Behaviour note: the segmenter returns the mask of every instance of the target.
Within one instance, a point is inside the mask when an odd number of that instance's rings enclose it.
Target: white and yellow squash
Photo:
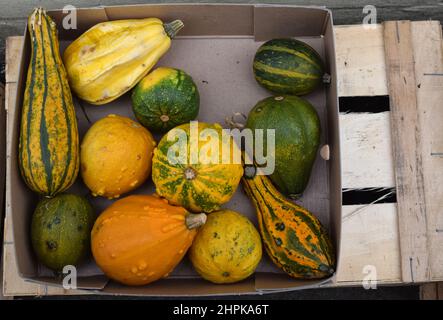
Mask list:
[[[64,61],[67,71],[71,88],[80,98],[92,104],[101,105],[114,100],[128,91],[138,83],[152,68],[162,56],[170,48],[171,40],[184,25],[179,19],[167,24],[156,18],[147,18],[145,19],[136,19],[109,21],[97,24],[83,34],[68,46],[64,53]]]

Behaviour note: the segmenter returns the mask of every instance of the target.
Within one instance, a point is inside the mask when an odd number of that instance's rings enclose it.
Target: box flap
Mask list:
[[[319,36],[324,33],[324,28],[328,14],[328,10],[317,7],[303,7],[279,5],[280,6],[270,5],[254,5],[254,34],[256,41],[265,41],[273,38],[290,37],[306,37]]]
[[[322,280],[301,280],[293,279],[289,278],[287,274],[256,273],[255,278],[255,286],[257,291],[271,291],[275,292],[282,291],[286,291],[312,288],[317,287],[325,283],[331,282],[332,277]]]
[[[71,22],[69,17],[70,11],[63,12],[63,10],[48,10],[47,12],[54,20],[58,27],[59,35],[60,38],[69,39],[75,39],[87,30],[93,26],[98,23],[107,21],[109,20],[106,12],[105,8],[101,7],[96,7],[94,8],[80,8],[76,9],[76,16],[77,22],[76,29],[65,29],[64,25],[68,26],[69,26]],[[64,23],[64,19],[66,19],[65,24]]]
[[[226,295],[233,295],[256,294],[253,277],[252,277],[240,282],[232,284],[221,284],[215,285],[212,283],[201,278],[185,279],[173,279],[167,278],[152,283],[146,286],[136,287],[130,287],[111,281],[109,283],[102,292],[106,294],[121,295],[150,296],[203,296]]]
[[[110,280],[106,276],[102,275],[93,276],[85,277],[85,276],[77,278],[77,289],[90,290],[102,290]],[[51,277],[39,277],[37,278],[31,278],[27,279],[28,281],[45,285],[49,285],[57,287],[63,287],[62,280],[57,278]]]

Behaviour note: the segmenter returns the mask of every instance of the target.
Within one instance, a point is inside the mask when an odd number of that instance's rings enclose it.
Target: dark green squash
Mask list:
[[[301,98],[294,96],[284,95],[286,96],[270,97],[259,102],[250,112],[247,120],[246,127],[252,129],[275,129],[275,169],[270,178],[280,192],[294,199],[299,198],[307,186],[320,143],[320,120],[313,106],[307,101]],[[266,135],[264,135],[264,145],[267,145]]]
[[[156,69],[140,81],[133,91],[132,96],[132,105],[134,114],[143,126],[155,132],[165,132],[179,125],[195,119],[198,116],[200,99],[198,90],[192,78],[182,70],[163,67]]]
[[[35,253],[42,264],[57,272],[62,271],[63,267],[67,265],[77,265],[90,251],[90,235],[95,219],[94,211],[88,201],[83,197],[71,194],[60,194],[51,199],[45,198],[39,202],[32,217],[31,234],[32,245]]]
[[[275,93],[302,95],[312,92],[322,81],[324,73],[324,69],[322,61],[318,53],[311,47],[305,43],[294,39],[273,39],[263,44],[258,50],[254,58],[253,69],[257,82],[265,88]]]

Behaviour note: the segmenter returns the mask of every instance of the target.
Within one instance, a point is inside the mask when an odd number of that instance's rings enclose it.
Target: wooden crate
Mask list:
[[[443,281],[443,215],[439,213],[443,199],[443,189],[438,182],[443,181],[443,134],[431,128],[438,128],[443,118],[443,69],[442,36],[440,23],[435,21],[417,22],[393,22],[371,26],[339,26],[335,27],[339,87],[339,97],[372,96],[390,96],[392,111],[373,113],[340,113],[342,177],[344,191],[368,188],[398,188],[398,203],[375,203],[359,205],[343,205],[341,263],[337,272],[338,286],[353,285],[360,286],[366,277],[366,266],[376,266],[377,285]],[[3,292],[5,296],[74,294],[88,294],[84,291],[71,291],[25,282],[17,275],[7,189],[3,269]],[[19,58],[23,37],[12,37],[7,39],[6,64],[6,109],[14,106]]]

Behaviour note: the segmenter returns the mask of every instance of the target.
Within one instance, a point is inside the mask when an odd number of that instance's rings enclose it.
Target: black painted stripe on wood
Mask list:
[[[343,190],[342,195],[342,205],[356,205],[376,203],[397,203],[395,188],[368,188],[366,189],[361,189]]]
[[[390,110],[389,100],[389,96],[372,96],[350,97],[339,97],[339,111],[343,113],[353,112],[364,113],[362,112],[374,113],[385,112]]]

